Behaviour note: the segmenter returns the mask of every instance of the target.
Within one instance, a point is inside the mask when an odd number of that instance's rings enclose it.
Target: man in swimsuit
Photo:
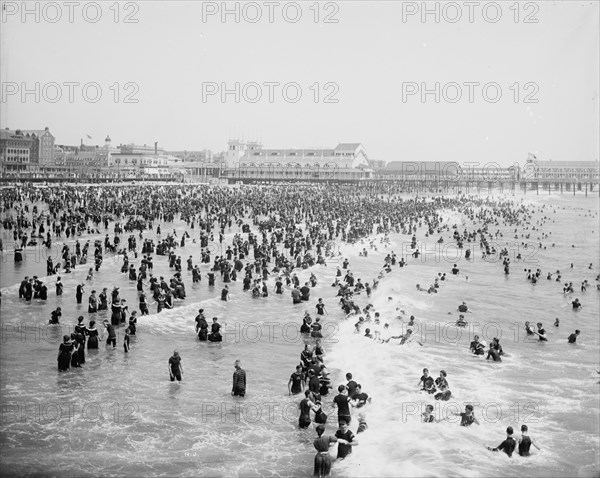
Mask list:
[[[180,382],[182,379],[183,371],[181,362],[181,358],[177,350],[175,350],[172,357],[170,357],[168,362],[170,378],[171,381],[175,381],[176,378]]]
[[[570,334],[570,336],[568,338],[568,343],[573,344],[577,343],[576,342],[577,337],[580,335],[580,330],[579,329],[575,330],[575,333]]]
[[[309,284],[307,281],[302,288],[299,289],[301,294],[301,301],[309,301],[310,297],[310,289]]]
[[[343,385],[339,385],[338,390],[339,394],[334,398],[333,402],[333,406],[338,408],[338,419],[339,423],[343,422],[347,424],[351,423],[350,407],[351,405],[350,400],[351,400],[347,393],[347,388]]]
[[[317,315],[324,315],[326,311],[325,309],[325,305],[322,298],[320,298],[319,297],[318,302],[316,305]]]
[[[496,452],[499,451],[503,451],[509,456],[507,457],[512,457],[512,453],[513,453],[516,447],[516,443],[513,437],[513,428],[509,426],[506,430],[507,436],[505,440],[497,447],[487,447],[488,450]]]
[[[304,384],[302,372],[302,366],[297,364],[296,370],[290,377],[288,384],[289,395],[295,395],[301,393],[304,387]]]
[[[241,360],[236,360],[234,364],[235,370],[233,374],[233,385],[231,395],[236,396],[244,397],[246,389],[246,375],[245,371],[241,367]]]
[[[371,398],[366,393],[362,392],[362,388],[360,384],[357,384],[356,389],[356,394],[354,395],[355,405],[353,405],[357,408],[360,408],[367,404],[371,402]]]
[[[352,399],[353,399],[356,393],[357,381],[356,383],[353,379],[352,373],[346,373],[346,380],[348,380],[347,384],[346,385],[348,392],[348,396]]]
[[[207,337],[208,341],[213,342],[221,342],[222,340],[222,335],[220,334],[221,324],[218,323],[218,319],[219,318],[215,317],[213,318],[213,322],[211,325],[211,332]],[[199,339],[200,337],[200,332],[199,334]]]
[[[472,405],[469,404],[465,406],[465,412],[459,413],[452,412],[453,415],[461,417],[460,426],[470,426],[474,423],[478,425],[480,424],[474,415],[474,410]]]
[[[108,332],[108,336],[106,344],[108,345],[112,344],[114,349],[116,346],[116,332],[114,326],[111,324],[106,320],[105,319],[104,324]]]
[[[520,456],[530,456],[530,446],[533,445],[536,449],[541,450],[541,449],[528,435],[528,426],[524,424],[521,428],[521,436],[518,441],[518,452]]]
[[[302,302],[301,297],[301,293],[297,287],[296,286],[293,290],[292,288],[291,295],[293,300],[293,304],[298,304]]]
[[[337,458],[340,460],[344,459],[347,456],[352,453],[352,447],[357,446],[359,443],[355,439],[355,435],[349,430],[348,423],[344,420],[340,420],[339,425],[339,429],[335,435],[338,439],[338,451]]]
[[[299,428],[307,428],[311,424],[310,413],[311,410],[316,413],[317,408],[310,398],[311,394],[310,390],[305,390],[305,398],[299,403],[298,408],[300,409],[299,424]]]

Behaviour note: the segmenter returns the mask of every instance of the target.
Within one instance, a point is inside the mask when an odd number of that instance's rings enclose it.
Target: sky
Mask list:
[[[59,144],[103,144],[107,134],[114,144],[157,144],[166,150],[226,150],[229,138],[261,141],[266,148],[334,148],[339,142],[362,143],[370,159],[389,161],[454,161],[507,166],[525,161],[529,152],[544,160],[599,160],[600,1],[480,2],[325,1],[273,2],[140,1],[136,2],[17,2],[2,2],[0,76],[1,83],[0,127],[14,129],[42,129],[48,126]]]

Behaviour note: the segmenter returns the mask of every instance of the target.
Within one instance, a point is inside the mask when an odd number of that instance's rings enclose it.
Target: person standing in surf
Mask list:
[[[304,388],[304,384],[302,370],[302,366],[297,364],[296,370],[290,377],[288,384],[289,395],[295,395],[301,393]]]
[[[338,452],[337,456],[338,460],[342,460],[352,453],[352,447],[356,446],[359,444],[351,430],[350,430],[347,422],[342,419],[339,423],[339,428],[335,435],[336,438],[338,438]]]
[[[334,436],[323,436],[325,430],[325,426],[321,424],[316,427],[318,438],[315,439],[313,443],[317,453],[314,460],[314,467],[313,476],[317,478],[325,478],[329,476],[333,459],[329,453],[329,449],[335,442],[346,443],[343,439],[339,440]]]
[[[57,359],[58,363],[58,371],[65,371],[69,369],[71,365],[71,353],[73,349],[73,345],[70,339],[70,335],[63,335],[63,343],[59,347],[59,351]]]
[[[93,349],[98,349],[98,345],[99,341],[98,342],[99,333],[95,326],[96,322],[94,320],[90,320],[88,328],[86,326],[85,334],[89,337],[87,341],[87,346],[88,350]]]
[[[311,423],[310,412],[312,411],[316,414],[318,409],[311,399],[312,394],[310,390],[305,390],[305,399],[301,400],[298,406],[300,411],[299,420],[299,428],[307,428]]]
[[[465,411],[461,413],[452,412],[452,415],[459,416],[461,417],[460,426],[469,426],[474,423],[478,425],[481,423],[475,418],[473,405],[467,404],[465,407]]]
[[[125,332],[123,345],[125,354],[126,353],[128,353],[130,348],[130,329],[126,327]]]
[[[348,395],[347,387],[344,385],[338,385],[338,395],[334,397],[333,404],[334,407],[337,407],[338,411],[338,421],[340,424],[343,422],[347,424],[351,423],[350,405],[351,407],[351,399]]]
[[[181,358],[177,350],[174,350],[173,354],[174,355],[170,357],[168,362],[169,372],[171,382],[175,381],[176,378],[178,382],[182,380],[183,370],[181,362]]]
[[[521,427],[521,436],[518,440],[518,452],[520,456],[530,456],[530,448],[532,444],[536,449],[541,450],[541,449],[528,435],[528,426],[524,424]]]
[[[246,373],[241,367],[241,360],[236,360],[234,364],[235,370],[233,374],[233,385],[231,395],[236,396],[244,397],[246,390]]]
[[[112,344],[113,348],[116,348],[116,342],[117,338],[115,329],[113,325],[111,324],[106,320],[103,322],[108,333],[107,341],[106,342],[107,346],[109,346]]]
[[[512,457],[512,455],[516,447],[516,442],[513,437],[513,428],[509,426],[506,430],[507,436],[505,440],[497,447],[487,447],[488,450],[496,452],[500,451],[504,451],[508,457]]]
[[[546,332],[544,328],[543,329],[543,324],[540,322],[538,322],[537,325],[538,329],[536,333],[538,336],[539,341],[547,341]]]

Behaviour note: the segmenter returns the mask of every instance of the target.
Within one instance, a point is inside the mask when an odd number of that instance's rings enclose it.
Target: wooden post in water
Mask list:
[[[588,195],[588,184],[586,181],[585,186],[585,197],[589,196]]]

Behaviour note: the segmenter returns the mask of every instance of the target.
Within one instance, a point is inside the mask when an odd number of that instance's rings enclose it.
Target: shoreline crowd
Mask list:
[[[241,284],[241,291],[257,298],[288,293],[294,305],[315,302],[311,292],[320,279],[317,269],[342,260],[331,289],[345,318],[356,316],[355,332],[378,343],[401,346],[417,339],[412,335],[415,318],[412,314],[405,334],[395,335],[390,329],[391,319],[383,319],[370,302],[371,295],[394,268],[403,268],[420,254],[417,232],[431,238],[451,234],[456,248],[469,250],[469,244],[478,244],[483,258],[498,256],[502,274],[509,275],[513,265],[507,248],[496,249],[494,241],[502,237],[499,226],[514,228],[514,240],[537,240],[541,249],[550,237],[541,231],[549,216],[532,223],[533,213],[544,209],[515,203],[505,198],[484,198],[472,196],[405,198],[390,193],[389,186],[358,188],[354,185],[246,187],[238,188],[199,186],[76,186],[37,188],[26,186],[3,189],[2,229],[14,238],[14,262],[21,262],[28,247],[60,248],[60,258],[47,257],[46,277],[25,277],[18,288],[19,299],[29,304],[34,299],[53,306],[47,283],[55,276],[55,297],[72,294],[78,305],[86,298],[85,281],[66,291],[62,278],[80,268],[88,269],[87,278],[102,278],[102,266],[107,256],[119,260],[124,283],[136,283],[138,311],[119,293],[120,286],[97,288],[89,292],[87,319],[81,314],[72,334],[64,336],[57,357],[59,372],[85,365],[85,349],[97,349],[105,329],[108,347],[117,348],[117,330],[123,326],[123,350],[129,354],[131,338],[136,336],[138,317],[176,307],[194,299],[185,286],[205,282],[209,288],[221,287],[221,301],[229,301],[231,284]],[[316,318],[305,312],[300,330],[306,339],[296,371],[289,377],[288,394],[304,396],[299,404],[299,428],[307,428],[314,420],[316,427],[314,476],[328,476],[333,460],[328,451],[333,444],[338,444],[337,459],[345,459],[358,444],[356,436],[368,430],[366,412],[372,399],[348,372],[345,385],[333,386],[324,359],[322,320],[329,314],[321,297],[315,303]],[[411,253],[388,253],[377,277],[365,282],[354,277],[348,258],[341,257],[340,244],[363,244],[372,250],[379,246],[371,237],[382,234],[380,246],[385,246],[391,233],[411,236]],[[419,382],[422,392],[444,402],[452,396],[445,369],[433,380],[426,368]],[[194,320],[198,341],[219,342],[223,340],[218,316],[209,324],[202,307]],[[563,285],[561,272],[524,269],[527,282],[542,284],[544,277],[566,295],[574,293],[573,281]],[[502,450],[510,457],[517,447],[520,455],[527,456],[532,442],[525,424],[517,444],[510,426],[505,441],[492,451]],[[433,295],[461,271],[456,265],[438,274],[426,289],[417,284],[416,289]],[[338,391],[330,405],[337,410],[338,428],[334,435],[326,435],[327,418],[324,399],[332,388]],[[231,394],[243,398],[246,393],[246,375],[237,359]],[[183,370],[178,350],[167,360],[170,381],[182,381]],[[492,340],[487,351],[487,358],[499,363],[505,354],[498,339]],[[477,229],[445,219],[447,210],[480,224]],[[468,405],[460,415],[462,427],[477,423],[472,405]],[[177,251],[187,243],[197,244],[200,256],[183,258]],[[474,355],[485,355],[487,344],[476,336],[469,346]],[[464,314],[472,312],[464,301],[458,307],[457,328],[468,325]],[[541,322],[536,332],[527,321],[525,331],[543,341],[549,340]],[[154,266],[156,262],[167,263],[172,276],[153,276]],[[49,325],[59,325],[63,313],[60,306],[51,311]],[[425,424],[437,421],[431,404],[421,418]],[[177,219],[186,223],[186,231],[168,230]],[[348,428],[353,421],[352,409],[358,409],[356,434]],[[310,268],[310,279],[302,284],[297,273]],[[582,331],[578,328],[567,340],[573,345]],[[575,311],[584,306],[578,297],[571,302]],[[584,279],[580,287],[583,298],[590,283]],[[80,239],[83,235],[103,235],[103,239]],[[369,252],[365,246],[359,256],[368,257]],[[146,236],[156,233],[157,241]],[[595,278],[600,290],[600,275]],[[102,320],[103,330],[96,326]]]

